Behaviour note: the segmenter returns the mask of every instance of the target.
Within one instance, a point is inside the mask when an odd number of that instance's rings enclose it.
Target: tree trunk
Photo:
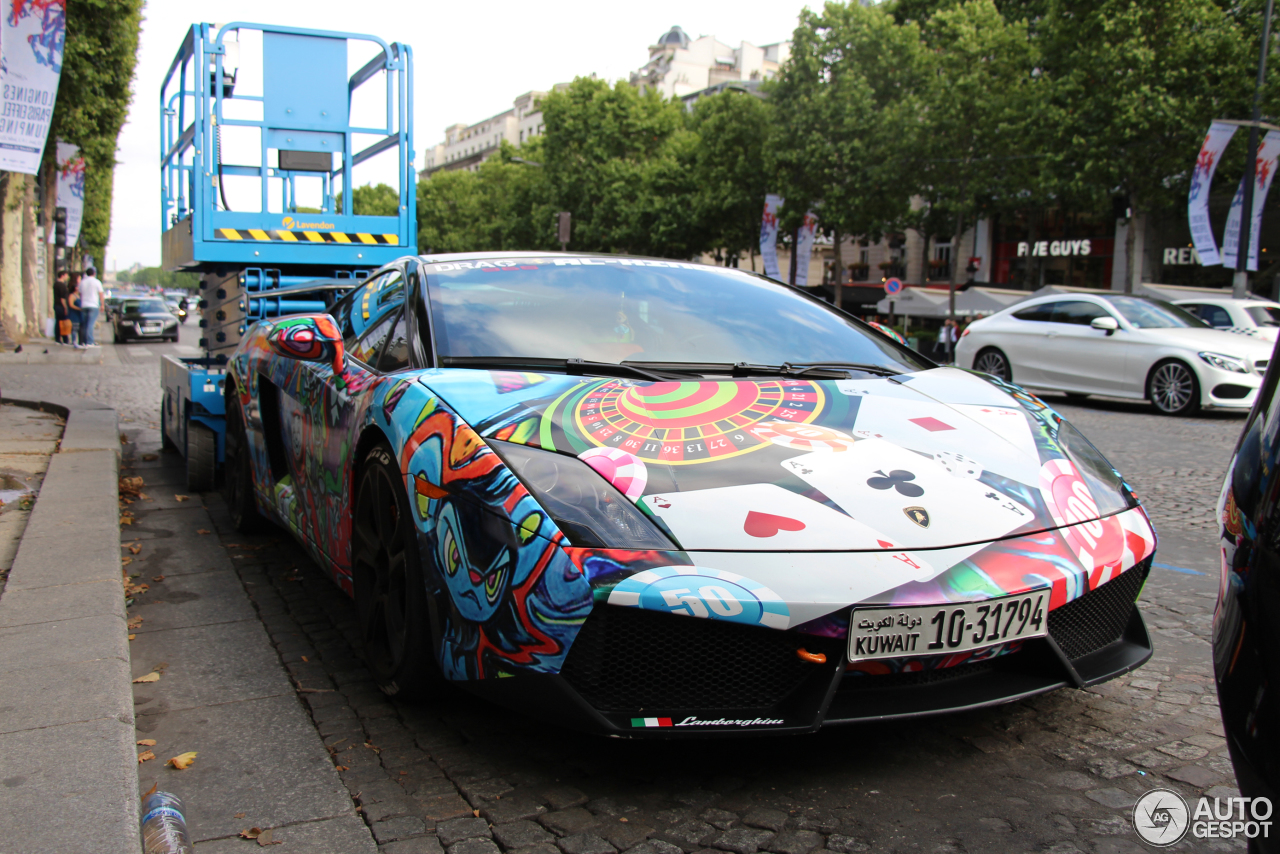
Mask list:
[[[799,230],[798,226],[797,228],[792,230],[791,237],[789,275],[789,284],[794,285],[796,284],[798,244]]]
[[[44,315],[42,298],[46,296],[46,292],[39,280],[37,260],[36,209],[36,181],[34,176],[23,175],[22,228],[22,281],[24,313],[27,319],[25,334],[32,337],[42,335],[44,331],[40,328]]]
[[[1145,255],[1145,235],[1147,219],[1147,214],[1139,208],[1136,201],[1131,201],[1132,211],[1128,232],[1126,237],[1129,273],[1125,281],[1125,293],[1133,293],[1139,289],[1142,283]]]
[[[837,309],[842,307],[842,277],[843,268],[841,254],[841,236],[838,228],[833,230],[834,250],[833,257],[834,255],[834,290],[833,303]]]
[[[23,242],[23,200],[25,175],[17,173],[4,173],[3,191],[0,195],[0,251],[0,319],[9,335],[20,342],[26,339],[27,318],[24,299],[22,254]]]
[[[961,214],[956,216],[954,234],[951,241],[950,259],[949,306],[949,317],[953,322],[956,318],[955,306],[958,268],[958,252],[963,231],[964,218]]]

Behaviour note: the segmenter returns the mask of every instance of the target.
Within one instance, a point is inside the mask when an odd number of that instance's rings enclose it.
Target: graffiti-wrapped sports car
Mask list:
[[[936,365],[852,318],[787,286],[734,269],[606,255],[487,255],[407,258],[377,272],[324,315],[295,316],[255,326],[231,359],[228,388],[227,496],[238,525],[266,516],[291,530],[356,603],[370,668],[388,693],[425,693],[443,677],[496,700],[574,726],[627,735],[802,731],[837,722],[931,714],[1107,680],[1145,662],[1152,650],[1135,602],[1150,566],[1156,535],[1132,491],[1089,441],[1037,398],[991,377]]]

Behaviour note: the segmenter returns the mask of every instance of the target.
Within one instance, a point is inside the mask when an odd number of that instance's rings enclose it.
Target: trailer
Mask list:
[[[200,358],[163,358],[162,443],[185,456],[189,490],[212,490],[218,480],[225,444],[225,376],[228,357],[255,322],[291,314],[326,311],[346,291],[382,265],[417,251],[416,200],[412,132],[413,64],[411,48],[369,35],[238,22],[192,25],[166,75],[160,91],[162,256],[165,269],[199,273]],[[365,213],[354,208],[355,169],[395,180],[399,203],[395,215]]]

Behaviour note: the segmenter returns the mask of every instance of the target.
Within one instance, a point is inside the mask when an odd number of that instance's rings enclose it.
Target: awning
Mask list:
[[[884,296],[877,304],[877,311],[886,314],[891,313],[916,317],[931,317],[944,318],[950,316],[949,291],[945,289],[909,287],[893,297]],[[956,315],[962,317],[992,314],[1030,297],[1030,293],[1025,291],[979,286],[972,286],[966,290],[956,292]]]

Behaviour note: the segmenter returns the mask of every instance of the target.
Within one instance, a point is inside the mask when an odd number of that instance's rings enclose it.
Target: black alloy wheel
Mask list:
[[[241,533],[251,534],[263,530],[265,521],[257,509],[254,486],[252,464],[242,412],[237,395],[233,392],[226,400],[226,432],[224,458],[224,496],[233,525]]]
[[[974,362],[974,370],[990,374],[1007,382],[1012,382],[1012,370],[1007,356],[999,348],[988,347],[979,352]]]
[[[1156,365],[1149,376],[1147,386],[1147,397],[1159,413],[1172,416],[1184,416],[1193,414],[1200,409],[1200,393],[1198,381],[1194,373],[1185,363],[1175,360],[1169,360]]]
[[[366,661],[380,689],[386,694],[414,698],[422,697],[439,676],[432,655],[425,591],[417,552],[416,531],[404,483],[390,446],[383,441],[369,450],[360,467],[352,530],[354,594]]]

